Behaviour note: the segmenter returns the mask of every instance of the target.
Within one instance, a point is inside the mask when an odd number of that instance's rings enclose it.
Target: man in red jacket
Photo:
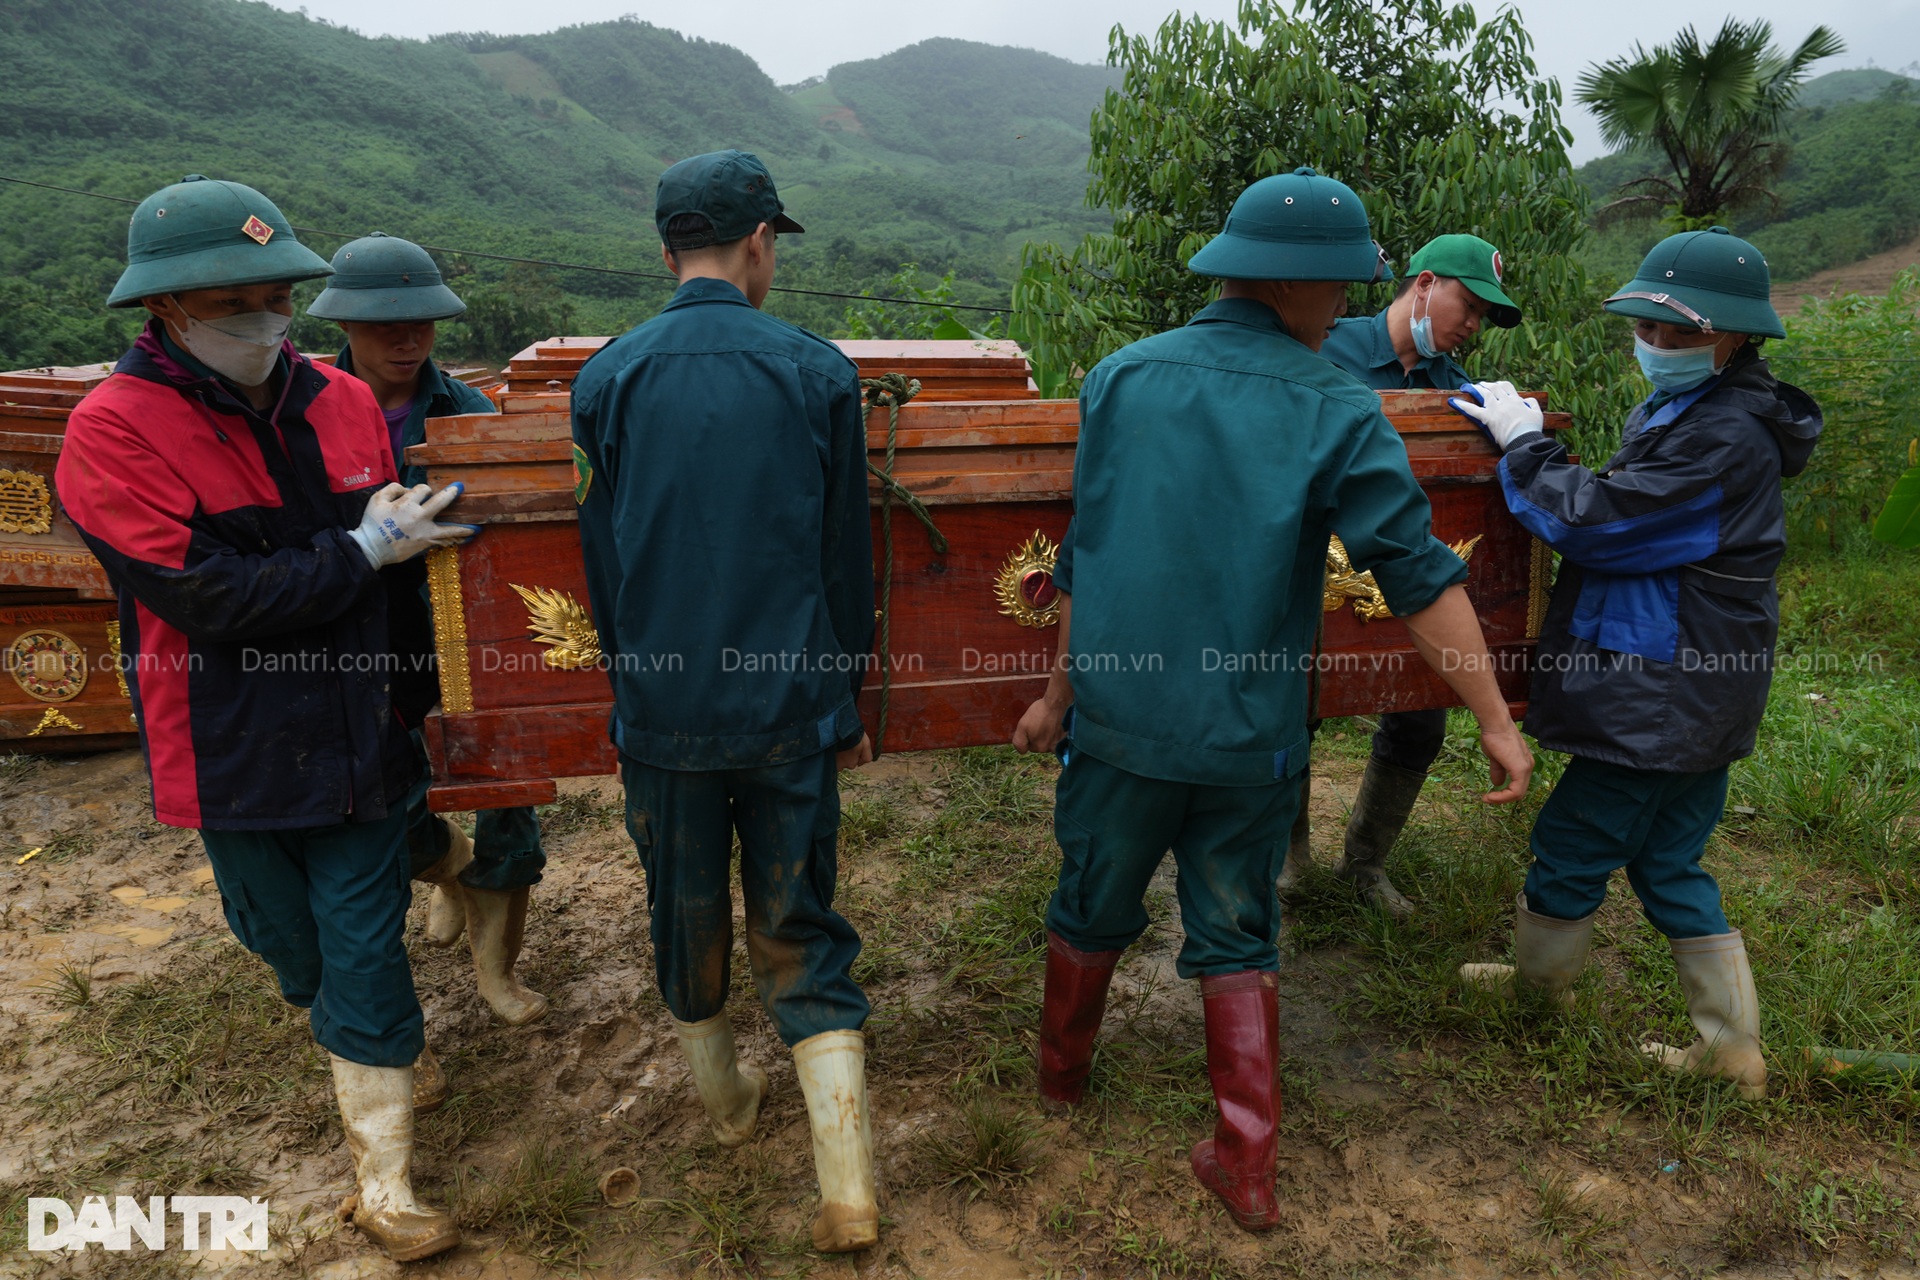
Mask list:
[[[418,769],[415,752],[392,706],[385,567],[471,535],[471,527],[434,521],[458,493],[396,484],[385,420],[365,383],[302,359],[286,341],[293,281],[330,274],[329,265],[299,243],[278,208],[250,187],[192,176],[142,201],[129,223],[129,262],[107,305],[144,305],[154,316],[114,373],[73,411],[55,478],[64,506],[115,584],[132,696],[160,822],[201,831],[232,932],[273,967],[286,999],[309,1010],[314,1038],[328,1050],[359,1191],[349,1210],[356,1225],[396,1261],[425,1257],[457,1245],[460,1236],[449,1215],[417,1206],[411,1192],[413,1064],[425,1042],[402,933],[409,897],[405,797]]]

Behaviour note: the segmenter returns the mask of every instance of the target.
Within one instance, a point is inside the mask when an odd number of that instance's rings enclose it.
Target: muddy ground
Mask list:
[[[424,1200],[457,1208],[469,1236],[458,1252],[403,1268],[385,1262],[331,1213],[351,1185],[323,1063],[298,1012],[278,1003],[266,968],[232,943],[196,835],[153,824],[136,753],[8,766],[0,823],[0,1042],[9,1070],[0,1095],[3,1275],[415,1277],[501,1280],[573,1273],[625,1278],[709,1273],[996,1280],[1003,1277],[1540,1275],[1917,1277],[1911,1208],[1920,1198],[1911,1133],[1803,1132],[1790,1113],[1776,1123],[1780,1148],[1879,1189],[1880,1208],[1858,1204],[1825,1236],[1737,1160],[1777,1122],[1691,1120],[1692,1143],[1616,1093],[1571,1107],[1538,1064],[1516,1073],[1486,1046],[1365,1016],[1352,996],[1370,961],[1365,943],[1283,941],[1282,1036],[1289,1105],[1278,1158],[1285,1224],[1261,1239],[1239,1232],[1190,1178],[1186,1151],[1209,1127],[1198,990],[1172,970],[1179,933],[1169,868],[1153,894],[1155,927],[1120,968],[1089,1108],[1071,1120],[1045,1117],[1031,1101],[1051,766],[993,753],[892,758],[848,780],[841,900],[868,942],[857,973],[873,996],[870,1075],[885,1223],[879,1248],[826,1260],[805,1249],[813,1196],[810,1144],[790,1061],[756,1003],[739,953],[733,1007],[743,1055],[766,1065],[773,1084],[754,1142],[730,1153],[712,1143],[653,983],[641,878],[622,827],[614,779],[573,782],[545,816],[551,865],[535,896],[522,975],[553,1002],[544,1021],[518,1030],[496,1023],[475,993],[464,953],[419,944],[424,894],[414,904],[414,955],[430,1040],[453,1079],[453,1104],[422,1123],[415,1184]],[[276,1243],[267,1254],[29,1256],[22,1251],[24,1196],[199,1191],[269,1196]],[[1331,758],[1315,784],[1316,847],[1328,862],[1360,773],[1352,757]],[[639,1173],[639,1200],[607,1208],[595,1182],[618,1165]],[[1308,913],[1347,921],[1357,910],[1330,879]],[[1455,797],[1430,790],[1416,822],[1446,822]],[[1722,1090],[1698,1105],[1731,1108]]]

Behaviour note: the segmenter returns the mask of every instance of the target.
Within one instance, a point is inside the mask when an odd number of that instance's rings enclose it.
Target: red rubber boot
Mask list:
[[[1275,1173],[1281,1094],[1277,1071],[1277,977],[1273,972],[1250,971],[1201,979],[1206,1031],[1208,1071],[1219,1114],[1214,1137],[1196,1144],[1190,1159],[1196,1178],[1221,1198],[1238,1224],[1249,1231],[1265,1231],[1279,1225]]]
[[[1039,1054],[1039,1089],[1043,1103],[1057,1108],[1078,1105],[1084,1094],[1092,1056],[1094,1039],[1103,1016],[1110,980],[1122,951],[1089,952],[1078,950],[1049,930]]]

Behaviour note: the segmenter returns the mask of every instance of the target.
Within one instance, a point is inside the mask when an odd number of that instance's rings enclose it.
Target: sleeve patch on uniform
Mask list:
[[[592,483],[593,473],[589,460],[581,447],[576,442],[572,450],[574,493],[576,505],[583,504]]]

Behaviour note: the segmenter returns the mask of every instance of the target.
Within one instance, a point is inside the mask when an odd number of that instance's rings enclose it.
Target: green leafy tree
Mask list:
[[[464,315],[447,325],[446,354],[504,362],[517,351],[533,342],[572,331],[574,312],[573,305],[545,270],[524,264],[514,264],[508,267],[503,283],[462,286],[462,296],[468,308]]]
[[[1644,390],[1632,373],[1624,326],[1599,312],[1600,291],[1573,256],[1587,230],[1585,193],[1571,173],[1558,83],[1539,77],[1521,19],[1510,7],[1483,24],[1468,6],[1435,0],[1308,0],[1294,13],[1273,0],[1243,0],[1234,25],[1175,15],[1150,38],[1114,30],[1109,57],[1125,76],[1093,118],[1088,202],[1116,210],[1112,232],[1089,236],[1073,250],[1030,244],[1015,291],[1016,330],[1053,388],[1070,388],[1077,374],[1123,344],[1187,321],[1212,298],[1217,283],[1187,272],[1184,263],[1222,227],[1233,201],[1252,181],[1309,164],[1350,184],[1365,200],[1376,235],[1399,264],[1434,235],[1471,231],[1501,247],[1509,286],[1527,315],[1522,328],[1483,334],[1468,367],[1547,391],[1554,406],[1614,426]],[[1386,304],[1390,288],[1355,291],[1369,309]]]
[[[1818,26],[1790,53],[1772,46],[1773,30],[1765,20],[1743,23],[1730,17],[1710,42],[1703,43],[1692,26],[1681,31],[1670,44],[1647,49],[1637,45],[1630,56],[1591,66],[1580,78],[1576,98],[1596,116],[1604,143],[1616,149],[1646,147],[1663,152],[1672,174],[1652,174],[1624,184],[1598,213],[1601,220],[1663,212],[1670,231],[1696,230],[1719,223],[1742,208],[1775,201],[1772,185],[1784,172],[1789,152],[1782,136],[1788,115],[1813,62],[1841,53],[1845,44],[1828,27]]]
[[[923,272],[918,263],[904,263],[875,298],[844,308],[843,334],[850,339],[959,339],[1001,337],[1003,320],[999,315],[988,317],[985,327],[977,330],[958,317],[950,305],[958,300],[954,296],[955,271],[950,268],[929,287],[921,283]],[[915,299],[920,306],[912,302],[887,302],[886,298]],[[981,313],[969,312],[969,316],[980,317]]]

